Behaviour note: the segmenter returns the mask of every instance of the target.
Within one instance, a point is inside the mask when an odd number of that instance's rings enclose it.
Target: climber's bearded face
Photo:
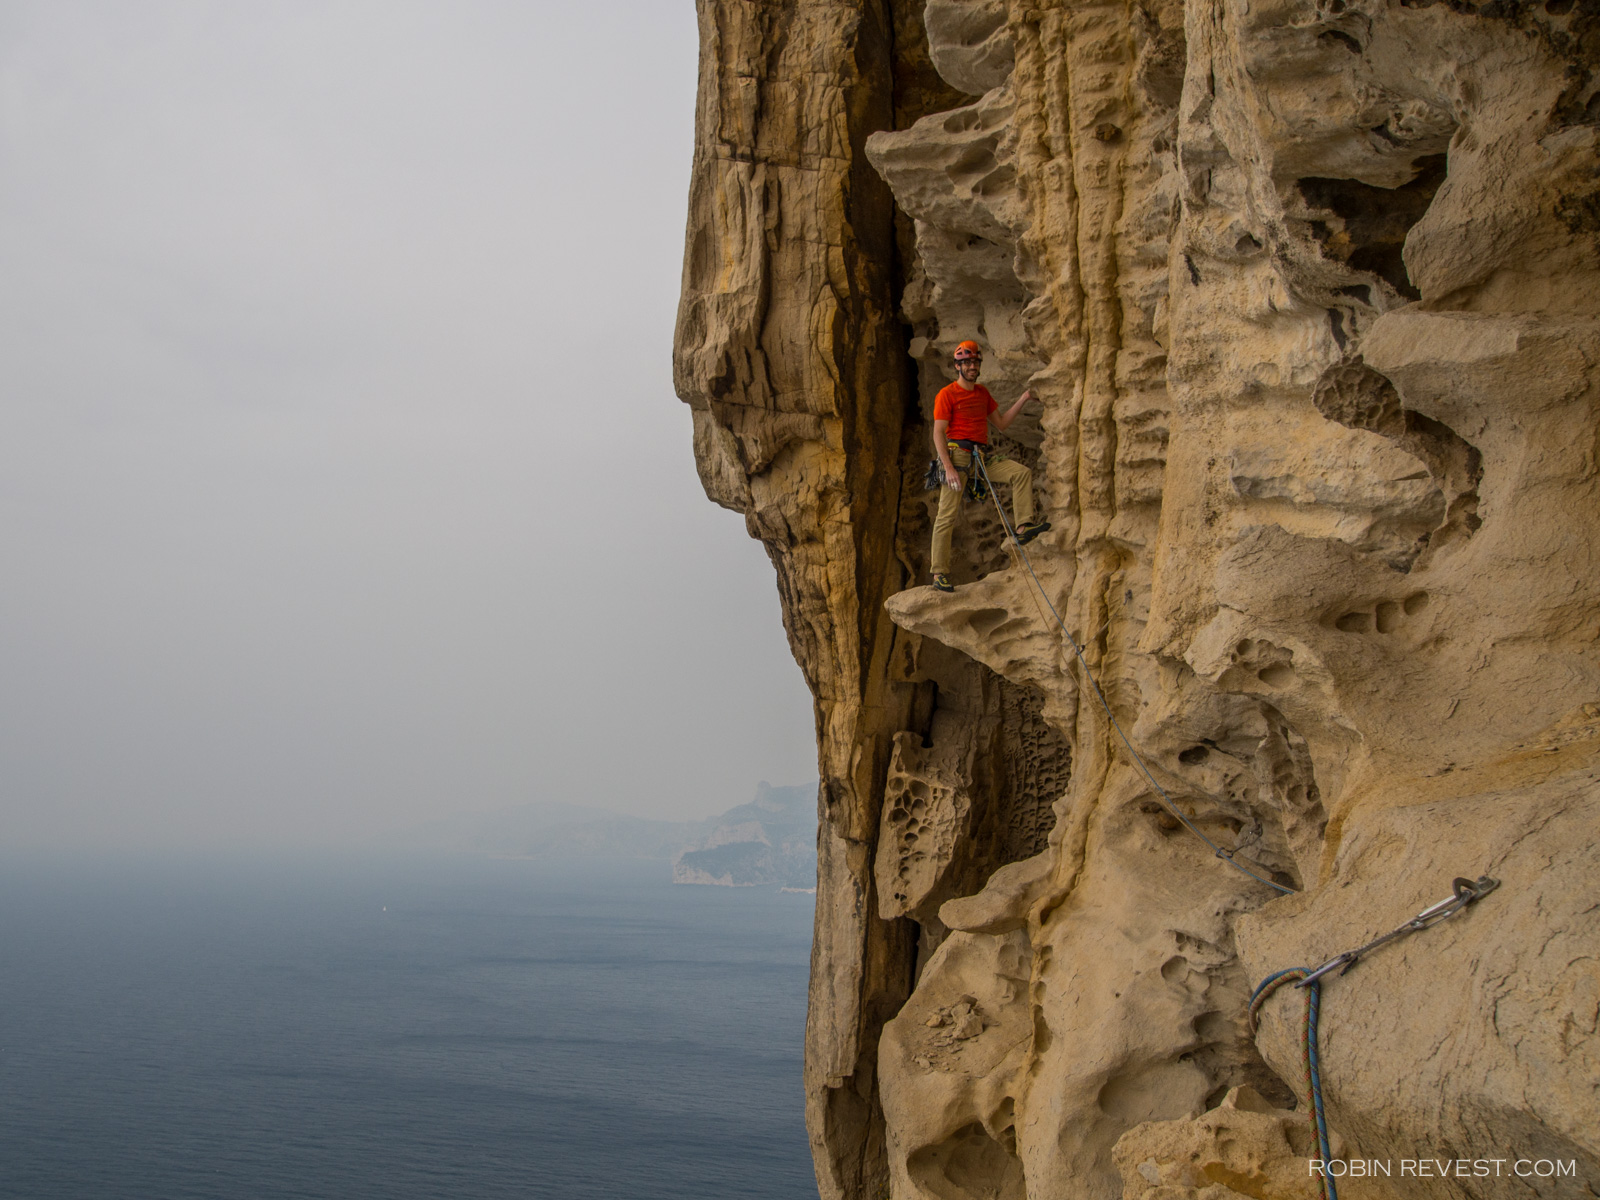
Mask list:
[[[970,384],[976,381],[981,371],[981,358],[969,358],[956,361],[957,372],[964,383]]]

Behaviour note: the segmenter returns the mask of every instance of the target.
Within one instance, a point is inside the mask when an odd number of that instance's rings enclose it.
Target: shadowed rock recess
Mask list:
[[[1322,1076],[1337,1153],[1392,1163],[1392,1179],[1345,1179],[1344,1197],[1594,1197],[1600,1187],[1600,264],[1600,12],[1590,0],[930,0],[698,0],[702,50],[695,157],[675,366],[708,496],[742,514],[774,563],[789,640],[815,696],[822,830],[804,1089],[820,1190],[828,1200],[1311,1197],[1297,991],[1278,993],[1253,1037],[1245,1012],[1255,982],[1363,944],[1482,873],[1502,887],[1458,917],[1376,952],[1322,989]],[[934,494],[922,491],[934,398],[957,340],[983,343],[986,383],[1005,402],[1029,385],[1039,396],[999,444],[1032,468],[1050,531],[1027,548],[1045,594],[1076,636],[1122,727],[1161,786],[1210,838],[1295,895],[1243,876],[1169,815],[1111,726],[992,513],[970,506],[958,534],[953,595],[925,586]],[[1401,1161],[1505,1159],[1500,1177],[1401,1177]],[[1572,1175],[1514,1178],[1517,1159],[1559,1161]]]

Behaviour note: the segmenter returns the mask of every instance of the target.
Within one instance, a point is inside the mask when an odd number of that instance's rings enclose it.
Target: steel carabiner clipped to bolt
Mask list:
[[[1335,956],[1294,985],[1298,988],[1304,988],[1341,966],[1341,975],[1349,972],[1363,955],[1378,947],[1411,933],[1431,927],[1454,915],[1488,894],[1499,886],[1499,881],[1485,875],[1473,880],[1460,876],[1453,880],[1451,896],[1423,910],[1404,924],[1359,948]]]
[[[1340,954],[1313,971],[1303,967],[1293,967],[1276,972],[1261,983],[1252,995],[1248,1011],[1250,1030],[1256,1032],[1259,1010],[1276,989],[1296,980],[1295,986],[1306,991],[1303,1041],[1309,1108],[1319,1152],[1325,1162],[1332,1159],[1333,1151],[1327,1128],[1323,1101],[1318,1036],[1321,977],[1341,967],[1347,973],[1362,956],[1381,945],[1438,923],[1461,911],[1499,886],[1499,881],[1482,875],[1475,881],[1460,876],[1452,881],[1452,896],[1423,910],[1400,927],[1357,949]],[[1322,1176],[1324,1200],[1338,1200],[1335,1180],[1329,1173]]]
[[[1487,894],[1499,886],[1499,881],[1486,876],[1480,876],[1476,881],[1458,876],[1452,883],[1453,892],[1452,896],[1420,912],[1409,924],[1415,928],[1425,928],[1454,914]]]

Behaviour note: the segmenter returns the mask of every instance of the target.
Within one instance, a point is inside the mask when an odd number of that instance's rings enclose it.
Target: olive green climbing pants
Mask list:
[[[933,573],[948,573],[950,565],[952,534],[959,515],[972,457],[971,453],[955,447],[949,447],[951,458],[962,478],[962,489],[940,488],[940,501],[933,528],[931,569]],[[985,453],[984,464],[988,478],[992,483],[1009,485],[1012,491],[1013,528],[1032,521],[1034,516],[1034,504],[1031,473],[1027,467],[1006,458],[1003,454],[991,450]]]

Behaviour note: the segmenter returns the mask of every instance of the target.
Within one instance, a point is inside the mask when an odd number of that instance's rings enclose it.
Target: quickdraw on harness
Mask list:
[[[1337,1200],[1337,1183],[1327,1167],[1333,1156],[1325,1118],[1320,1073],[1318,1032],[1321,978],[1342,966],[1341,975],[1348,973],[1361,957],[1380,946],[1448,919],[1498,887],[1500,882],[1483,875],[1475,881],[1459,877],[1453,880],[1451,897],[1425,909],[1396,929],[1354,950],[1341,953],[1314,970],[1303,967],[1284,969],[1268,977],[1254,990],[1249,1007],[1249,1025],[1253,1036],[1257,1030],[1259,1013],[1266,1000],[1283,985],[1291,982],[1307,993],[1301,1041],[1310,1119],[1314,1126],[1323,1170],[1318,1173],[1324,1200]]]
[[[990,491],[984,461],[987,445],[964,439],[949,441],[946,446],[967,451],[971,457],[964,494],[966,499],[981,502],[989,497]]]
[[[965,499],[981,502],[990,495],[986,472],[980,470],[972,470],[969,466],[964,492]],[[930,463],[924,477],[924,491],[936,490],[945,485],[945,471],[939,458],[933,458]],[[961,450],[972,454],[974,464],[981,466],[983,444],[964,439],[947,441],[947,447],[953,450]]]

